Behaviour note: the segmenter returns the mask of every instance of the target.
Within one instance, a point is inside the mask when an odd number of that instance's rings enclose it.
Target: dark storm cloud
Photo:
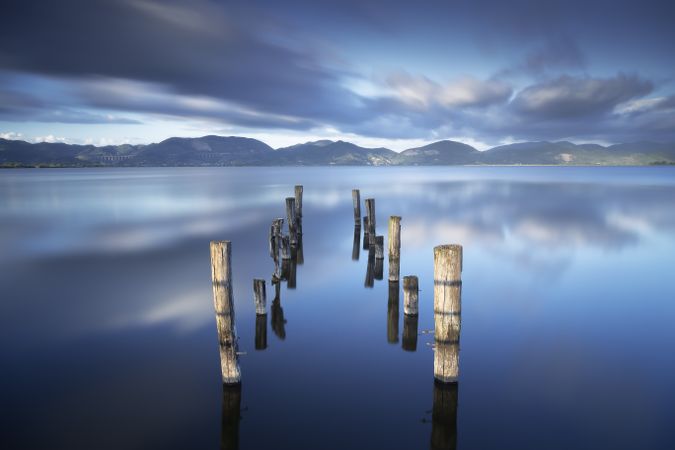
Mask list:
[[[652,91],[653,84],[634,75],[620,74],[611,78],[598,78],[562,76],[553,80],[529,86],[518,93],[512,103],[514,109],[520,113],[547,119],[590,116],[610,112],[618,105],[629,100],[646,95]]]
[[[675,38],[672,3],[661,1],[624,2],[620,5],[603,1],[427,1],[423,5],[400,1],[252,1],[64,0],[57,2],[5,0],[0,17],[0,72],[16,74],[13,88],[0,89],[0,120],[88,123],[128,123],[133,120],[90,111],[98,109],[187,118],[203,118],[247,128],[308,130],[323,126],[367,136],[390,138],[440,138],[464,135],[483,140],[578,137],[609,140],[657,136],[665,138],[675,137],[675,113],[669,93],[649,99],[658,86],[644,75],[625,75],[621,71],[637,72],[639,67],[615,54],[635,45],[657,55],[668,53]],[[373,80],[367,66],[351,65],[352,52],[382,46],[382,57],[398,56],[398,44],[410,44],[432,66],[451,58],[456,35],[476,43],[483,62],[493,72],[445,78],[442,73],[426,74],[409,65],[403,52],[400,65],[378,80]],[[623,63],[603,70],[603,78],[585,73],[593,66],[583,44],[590,42]],[[46,85],[60,87],[58,95],[49,87],[35,90],[41,95],[29,95],[33,86],[21,86],[21,74],[46,80]],[[654,65],[673,76],[673,63],[661,57]],[[376,88],[357,92],[353,85],[365,81]],[[438,42],[449,43],[448,55],[438,51]],[[489,66],[495,56],[500,58],[501,67]]]

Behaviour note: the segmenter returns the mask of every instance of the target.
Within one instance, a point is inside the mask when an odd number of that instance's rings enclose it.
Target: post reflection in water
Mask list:
[[[267,347],[267,314],[256,314],[255,339],[255,350],[265,350]]]
[[[384,260],[380,258],[376,258],[375,260],[374,269],[374,279],[377,280],[382,280],[383,278],[383,262]]]
[[[403,319],[402,349],[406,351],[415,352],[417,347],[418,325],[418,315],[412,315],[404,314]]]
[[[281,304],[280,295],[280,283],[275,283],[275,297],[272,303],[271,308],[271,326],[274,333],[282,340],[284,340],[286,336],[285,326],[286,322]]]
[[[390,343],[398,343],[399,319],[399,282],[389,282],[388,297],[387,329],[387,341]]]
[[[367,265],[366,276],[364,284],[365,287],[371,288],[374,286],[375,272],[375,246],[369,246],[368,258]]]
[[[291,258],[289,262],[288,268],[287,281],[287,289],[296,289],[296,284],[297,264],[298,250],[295,245],[291,247],[290,252]],[[301,240],[299,237],[299,244]]]
[[[241,384],[237,385],[223,385],[223,390],[221,416],[221,439],[220,446],[221,450],[235,450],[239,449],[239,427],[241,403]]]
[[[361,235],[359,226],[355,226],[354,229],[353,247],[352,252],[352,260],[356,261],[359,260],[360,252],[360,235]]]
[[[458,393],[458,383],[442,383],[435,381],[434,385],[432,415],[431,450],[454,450],[457,446],[457,415]]]

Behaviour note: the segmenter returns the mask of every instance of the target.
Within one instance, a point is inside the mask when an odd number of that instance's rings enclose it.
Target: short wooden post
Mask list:
[[[302,210],[303,202],[302,204],[303,194],[303,186],[301,185],[296,185],[295,188],[295,201],[296,217],[297,219],[301,219],[303,215]]]
[[[360,197],[360,193],[359,189],[353,189],[352,192],[353,205],[355,226],[361,227],[361,218]]]
[[[394,344],[398,342],[399,320],[400,287],[398,282],[389,282],[388,297],[387,331],[387,342]]]
[[[434,248],[434,309],[435,331],[434,376],[437,381],[447,383],[457,382],[459,375],[459,342],[461,322],[461,283],[462,255],[463,251],[461,245],[442,245]]]
[[[257,315],[266,314],[266,287],[264,279],[253,279],[254,301]]]
[[[286,209],[288,225],[290,241],[291,245],[295,245],[297,241],[297,221],[296,216],[295,197],[289,197],[285,199],[286,203]]]
[[[220,351],[222,379],[223,383],[227,385],[238,384],[242,381],[237,354],[237,342],[235,326],[234,305],[232,286],[231,255],[231,241],[211,241],[210,246],[212,281],[215,309]]]
[[[433,395],[432,418],[431,445],[431,450],[436,450],[457,449],[457,416],[458,394],[458,384],[454,383],[448,384],[435,382]]]
[[[255,350],[265,350],[267,347],[267,314],[257,314],[256,317],[255,336],[255,340],[254,344],[255,346]]]
[[[418,316],[418,276],[404,276],[403,279],[404,305],[404,314]]]
[[[360,252],[360,236],[361,230],[360,226],[356,225],[355,224],[354,231],[353,245],[352,254],[352,260],[359,260]]]
[[[383,250],[384,237],[382,236],[375,236],[375,242],[374,240],[375,248],[375,255],[376,259],[383,259],[384,257],[384,248]]]
[[[402,349],[405,351],[415,352],[417,347],[418,325],[419,315],[412,315],[404,314],[403,319],[402,347]]]
[[[365,203],[368,220],[368,229],[369,239],[374,239],[376,235],[376,225],[375,202],[375,198],[370,198],[365,200]],[[371,244],[369,241],[369,245]]]
[[[391,216],[389,220],[389,275],[389,281],[399,281],[400,273],[400,247],[401,243],[400,238],[401,224],[400,226],[401,216]]]

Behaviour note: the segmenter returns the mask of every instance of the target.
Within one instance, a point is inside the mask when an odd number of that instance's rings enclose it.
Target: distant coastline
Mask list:
[[[29,143],[24,141],[0,139],[0,168],[82,168],[105,167],[162,167],[281,166],[668,166],[675,165],[675,144],[648,142],[627,143],[604,146],[596,144],[577,144],[566,141],[552,142],[524,142],[500,146],[482,151],[464,143],[447,140],[435,142],[422,147],[408,149],[398,153],[386,148],[367,148],[343,141],[316,141],[275,149],[261,141],[249,138],[230,136],[205,136],[198,138],[170,138],[158,143],[143,145],[94,146],[57,143]]]

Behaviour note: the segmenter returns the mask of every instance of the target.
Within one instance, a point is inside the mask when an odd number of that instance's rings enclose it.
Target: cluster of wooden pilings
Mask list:
[[[285,235],[283,231],[284,218],[277,218],[272,221],[269,237],[269,251],[274,263],[274,271],[271,277],[271,282],[275,290],[275,297],[271,305],[272,321],[272,329],[281,340],[285,338],[285,322],[280,297],[280,283],[286,281],[288,289],[296,288],[296,272],[298,264],[303,264],[304,260],[302,242],[302,208],[303,186],[297,185],[295,189],[295,197],[289,197],[285,199],[288,230]],[[227,386],[238,386],[241,382],[241,374],[238,362],[238,342],[236,333],[232,284],[232,264],[231,259],[232,245],[230,241],[211,241],[210,246],[213,293],[220,352],[222,383]],[[253,295],[256,313],[255,350],[263,350],[267,348],[266,281],[258,278],[253,280]],[[232,389],[225,392],[231,397]]]
[[[459,374],[459,341],[461,322],[461,278],[463,253],[461,245],[441,245],[434,248],[434,379],[440,383],[457,383]],[[269,250],[275,267],[270,281],[275,289],[275,297],[271,307],[272,315],[272,329],[282,340],[285,336],[283,312],[280,299],[280,283],[285,280],[289,289],[296,287],[296,266],[303,263],[302,248],[302,206],[303,186],[295,186],[295,197],[285,198],[287,233],[283,232],[284,218],[277,218],[272,221],[269,236]],[[211,246],[211,260],[214,302],[220,348],[222,377],[224,385],[240,384],[241,376],[237,358],[238,354],[232,288],[231,245],[230,241],[212,241]],[[355,188],[352,192],[354,215],[354,235],[355,241],[352,257],[358,259],[362,225],[363,229],[364,248],[368,248],[368,263],[365,286],[372,287],[375,280],[383,280],[384,236],[377,234],[374,198],[366,198],[365,203],[366,216],[361,217],[360,191]],[[388,226],[389,291],[388,301],[387,340],[392,343],[398,342],[401,242],[401,216],[390,216]],[[402,349],[415,352],[417,345],[419,305],[419,281],[416,275],[403,276],[404,311]],[[256,327],[255,348],[260,351],[267,347],[266,283],[264,279],[254,279],[253,284],[254,300],[256,311]]]
[[[461,319],[461,287],[462,249],[461,245],[441,245],[434,248],[434,376],[437,381],[443,383],[456,383],[459,375],[459,339]],[[363,227],[363,248],[368,250],[368,259],[365,283],[365,287],[373,287],[374,281],[383,279],[384,237],[377,234],[375,206],[375,198],[365,198],[366,216],[361,217],[360,189],[353,189],[352,194],[354,217],[354,241],[352,253],[352,260],[359,260],[361,228]],[[401,216],[390,216],[388,226],[388,246],[389,276],[387,334],[388,343],[398,343],[398,338],[401,249]],[[419,304],[419,281],[416,275],[403,276],[404,311],[402,348],[407,351],[415,351],[417,347]]]

